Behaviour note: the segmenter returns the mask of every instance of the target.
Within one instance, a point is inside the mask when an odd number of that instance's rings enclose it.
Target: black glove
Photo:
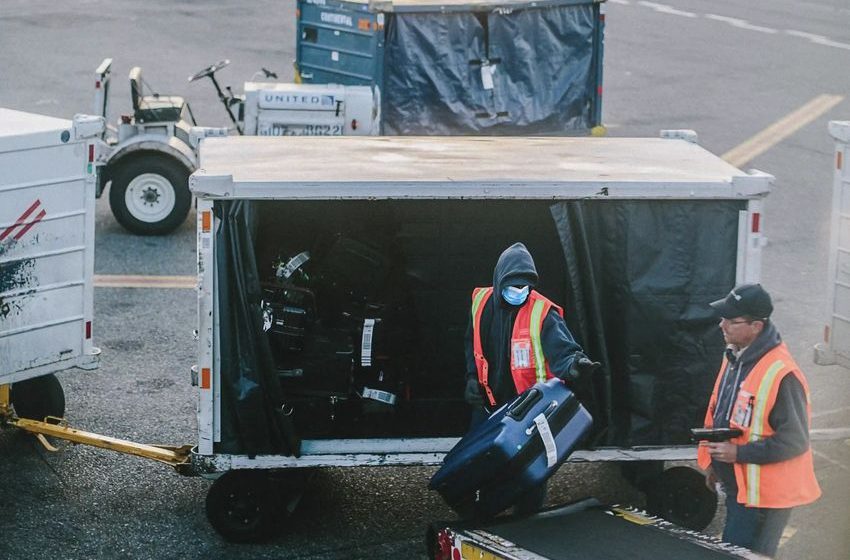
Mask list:
[[[567,381],[575,382],[580,380],[589,378],[593,373],[597,369],[601,366],[601,362],[595,362],[591,360],[582,352],[577,352],[567,374],[563,379]]]
[[[467,381],[464,393],[464,400],[471,405],[476,406],[484,405],[484,401],[480,386],[477,379],[473,378],[469,378]]]

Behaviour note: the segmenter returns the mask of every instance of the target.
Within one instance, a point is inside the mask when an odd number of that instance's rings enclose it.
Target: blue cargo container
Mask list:
[[[428,1],[424,0],[298,0],[297,76],[302,82],[373,86],[381,97],[381,121],[383,134],[488,134],[499,135],[584,134],[601,125],[602,68],[604,19],[600,0],[463,0]]]

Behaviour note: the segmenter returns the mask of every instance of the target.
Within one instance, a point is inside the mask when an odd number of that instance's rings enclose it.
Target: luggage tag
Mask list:
[[[390,405],[395,405],[397,398],[395,394],[385,391],[364,387],[362,393],[362,397],[374,400]]]
[[[557,461],[557,452],[556,443],[547,419],[545,413],[541,413],[533,419],[543,443],[546,452],[547,468],[551,468],[554,467]]]
[[[492,64],[487,60],[484,60],[481,65],[481,71],[482,85],[484,90],[490,90],[494,89],[494,83],[493,76],[496,70],[496,66]]]
[[[512,367],[519,369],[532,367],[531,358],[531,341],[527,339],[522,339],[518,340],[513,340],[511,348],[512,350]]]
[[[737,397],[733,410],[731,422],[743,428],[748,428],[752,420],[752,416],[755,400],[754,395],[744,390],[740,390]]]
[[[368,367],[372,365],[372,345],[373,333],[376,322],[376,319],[366,318],[364,322],[361,341],[361,366]]]
[[[287,280],[304,264],[309,261],[310,257],[309,251],[304,251],[292,257],[284,266],[279,266],[276,272],[277,277]]]

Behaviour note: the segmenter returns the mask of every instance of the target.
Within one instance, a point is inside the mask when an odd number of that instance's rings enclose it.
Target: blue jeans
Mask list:
[[[780,539],[790,516],[791,508],[778,509],[774,508],[756,508],[748,507],[737,502],[736,496],[730,493],[726,498],[726,521],[722,538],[725,542],[750,549],[756,552],[772,557],[776,554]]]

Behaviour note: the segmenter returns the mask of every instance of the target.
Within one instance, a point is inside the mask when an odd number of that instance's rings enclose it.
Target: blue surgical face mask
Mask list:
[[[526,300],[529,294],[529,286],[520,287],[508,286],[502,289],[502,297],[509,305],[522,305]]]

